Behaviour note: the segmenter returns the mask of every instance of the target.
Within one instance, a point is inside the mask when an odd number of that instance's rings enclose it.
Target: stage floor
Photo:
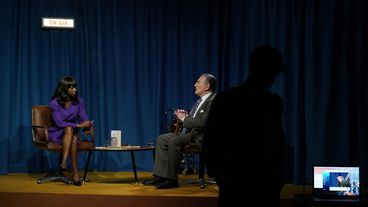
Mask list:
[[[92,207],[101,206],[118,207],[131,206],[139,207],[156,206],[164,207],[167,206],[191,206],[214,207],[216,206],[218,190],[217,185],[211,184],[202,189],[196,184],[184,184],[184,180],[198,179],[198,174],[188,175],[180,175],[179,180],[180,187],[172,189],[157,189],[153,186],[145,186],[141,184],[142,180],[151,178],[151,172],[138,172],[138,184],[135,183],[133,172],[89,172],[88,177],[90,181],[81,186],[68,185],[61,182],[49,181],[41,184],[37,184],[37,179],[45,174],[32,174],[14,173],[0,176],[0,200],[1,206],[38,206],[36,207],[51,206],[55,207],[64,206],[87,206]]]
[[[132,172],[89,172],[88,177],[90,181],[81,186],[68,185],[61,182],[49,181],[37,185],[37,178],[41,177],[45,174],[32,174],[14,173],[0,176],[0,192],[34,193],[45,193],[68,194],[85,194],[108,195],[138,195],[161,196],[184,196],[217,197],[218,190],[217,185],[212,184],[201,190],[198,184],[183,184],[183,180],[194,179],[198,178],[198,175],[180,175],[179,179],[180,187],[172,189],[157,190],[154,186],[145,186],[141,184],[142,180],[151,178],[152,173],[146,172],[139,172],[137,173],[139,181],[137,185],[134,181],[134,177]]]
[[[36,180],[45,174],[37,174],[15,173],[0,176],[0,205],[9,207],[16,206],[28,206],[47,207],[51,206],[55,207],[68,206],[86,206],[90,207],[105,206],[113,207],[116,206],[122,207],[129,206],[140,207],[157,206],[164,207],[168,206],[185,207],[195,206],[208,207],[215,207],[217,202],[218,188],[216,184],[209,184],[203,189],[199,188],[199,184],[184,184],[184,181],[191,180],[197,180],[199,174],[183,175],[179,175],[179,188],[169,189],[157,189],[153,186],[145,186],[141,184],[142,180],[151,178],[152,172],[138,172],[138,184],[135,183],[133,172],[88,172],[88,177],[90,181],[81,186],[68,185],[61,182],[49,181],[38,185]],[[299,194],[310,193],[311,188],[288,184],[282,189],[281,198],[283,203],[291,203],[295,194]],[[283,206],[293,206],[284,204]]]

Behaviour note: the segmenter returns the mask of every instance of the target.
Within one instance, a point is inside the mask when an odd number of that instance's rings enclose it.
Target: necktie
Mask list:
[[[195,114],[201,101],[201,98],[199,98],[194,104],[191,109],[189,113],[189,117],[194,117]],[[181,131],[182,134],[186,134],[188,131],[188,129],[187,128],[183,128]]]
[[[195,114],[201,101],[201,98],[199,98],[194,104],[191,109],[189,115],[190,117],[194,117]]]

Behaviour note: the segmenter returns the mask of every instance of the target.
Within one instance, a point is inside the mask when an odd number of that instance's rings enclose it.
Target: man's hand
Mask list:
[[[179,109],[174,112],[174,113],[177,117],[179,120],[184,121],[184,119],[188,116],[188,112],[182,109]]]

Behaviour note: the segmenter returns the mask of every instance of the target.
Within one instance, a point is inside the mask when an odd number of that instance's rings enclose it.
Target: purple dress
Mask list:
[[[60,106],[56,99],[52,100],[49,105],[51,109],[53,120],[54,121],[52,126],[48,129],[49,137],[49,141],[56,142],[54,143],[62,144],[62,140],[64,133],[64,129],[69,126],[73,127],[75,130],[77,127],[77,123],[81,123],[89,119],[85,111],[85,106],[84,102],[82,98],[78,97],[79,103],[77,104],[71,104],[69,108],[67,109]]]

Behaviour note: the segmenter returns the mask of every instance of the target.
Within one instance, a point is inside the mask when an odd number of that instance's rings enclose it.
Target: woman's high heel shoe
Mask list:
[[[82,183],[80,179],[79,178],[76,182],[74,179],[72,179],[73,185],[80,186],[82,185]]]

